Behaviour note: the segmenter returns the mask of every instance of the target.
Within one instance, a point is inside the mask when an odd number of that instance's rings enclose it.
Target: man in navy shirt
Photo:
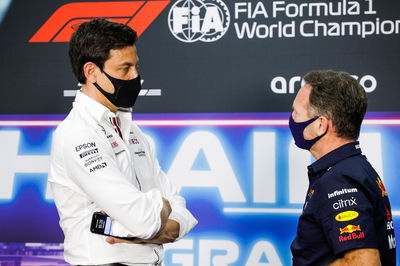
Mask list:
[[[301,216],[298,223],[297,234],[291,246],[293,265],[396,265],[396,245],[390,204],[386,190],[381,179],[361,151],[358,139],[361,125],[367,106],[367,98],[363,87],[347,73],[330,71],[315,71],[307,74],[304,78],[306,83],[299,91],[293,103],[293,111],[290,118],[289,125],[296,144],[300,148],[309,150],[316,161],[308,167],[309,187]]]

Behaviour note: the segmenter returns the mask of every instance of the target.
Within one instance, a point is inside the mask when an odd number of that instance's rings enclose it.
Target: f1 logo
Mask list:
[[[95,18],[106,18],[113,21],[126,24],[135,30],[139,37],[170,2],[170,0],[143,0],[141,1],[128,1],[106,2],[81,2],[65,4],[56,10],[42,26],[32,37],[28,42],[68,42],[74,30],[72,26]]]

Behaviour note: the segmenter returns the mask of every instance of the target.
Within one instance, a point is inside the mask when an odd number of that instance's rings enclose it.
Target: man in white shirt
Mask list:
[[[66,261],[74,265],[160,265],[163,259],[163,243],[172,242],[184,237],[198,222],[186,208],[185,202],[160,168],[153,149],[139,128],[132,123],[131,111],[141,87],[140,77],[137,70],[138,58],[135,43],[137,39],[136,32],[126,25],[101,19],[97,19],[89,22],[82,23],[71,38],[69,53],[74,74],[82,85],[82,90],[78,92],[72,109],[68,116],[58,127],[54,134],[50,174],[49,179],[60,218],[60,225],[65,235],[64,248],[64,256]],[[92,233],[90,229],[93,212],[102,212],[108,215],[125,230],[127,236],[137,237],[133,242]]]

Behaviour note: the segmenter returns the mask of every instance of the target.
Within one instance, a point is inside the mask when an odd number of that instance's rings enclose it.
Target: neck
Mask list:
[[[90,83],[87,83],[82,85],[82,92],[99,103],[103,105],[109,109],[110,111],[115,113],[118,109],[118,108],[111,103],[94,85]]]
[[[310,150],[311,153],[316,160],[320,159],[322,157],[332,151],[348,143],[355,141],[354,139],[344,139],[340,138],[335,135],[328,134],[322,138],[316,143],[314,144]]]

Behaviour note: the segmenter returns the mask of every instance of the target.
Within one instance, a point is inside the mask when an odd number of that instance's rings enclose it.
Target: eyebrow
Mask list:
[[[124,62],[118,65],[121,66],[132,66],[136,64],[129,62]]]
[[[139,63],[139,58],[136,62],[136,63],[129,62],[127,61],[120,64],[118,65],[121,66],[132,66],[140,64]]]

